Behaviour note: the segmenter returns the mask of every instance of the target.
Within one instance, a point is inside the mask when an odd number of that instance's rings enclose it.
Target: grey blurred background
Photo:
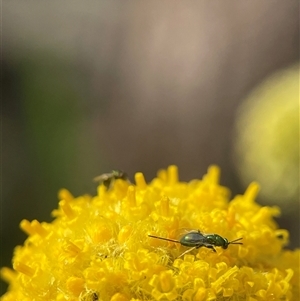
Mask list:
[[[231,189],[233,195],[244,192],[245,187],[237,171],[233,151],[235,143],[235,121],[239,106],[254,87],[275,71],[297,63],[299,59],[299,4],[298,0],[204,1],[94,1],[90,0],[38,1],[9,0],[2,3],[2,135],[1,266],[9,266],[14,246],[22,244],[26,236],[19,229],[19,222],[24,218],[30,220],[51,221],[50,213],[57,205],[57,191],[64,186],[74,194],[95,193],[96,187],[92,181],[93,177],[114,168],[123,169],[133,178],[134,172],[143,171],[148,181],[156,175],[156,171],[171,164],[178,164],[181,181],[202,177],[210,164],[218,164],[222,170],[221,183]],[[291,248],[299,246],[299,198],[290,203],[296,210],[291,213],[283,213],[278,225],[291,231]],[[1,294],[6,288],[2,281]],[[258,199],[263,205],[265,199]]]

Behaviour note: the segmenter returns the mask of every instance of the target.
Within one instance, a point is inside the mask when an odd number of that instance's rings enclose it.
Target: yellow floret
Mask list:
[[[179,181],[177,166],[171,166],[166,170],[160,171],[155,179],[147,184],[142,173],[136,173],[135,178],[136,186],[118,178],[109,189],[100,184],[96,197],[86,195],[75,198],[66,189],[59,192],[59,208],[53,211],[54,221],[50,223],[23,220],[20,225],[22,230],[29,235],[23,246],[15,248],[13,260],[13,270],[6,268],[1,269],[2,278],[9,283],[9,291],[1,297],[1,301],[71,301],[94,301],[183,300],[187,301],[216,300],[256,301],[269,300],[297,300],[299,292],[299,250],[293,251],[283,249],[288,244],[288,231],[278,228],[273,218],[279,214],[278,207],[263,207],[254,202],[259,189],[258,184],[252,183],[243,195],[239,195],[230,201],[229,190],[219,184],[219,168],[212,166],[202,180],[194,180],[188,183]],[[242,238],[243,244],[229,244],[227,250],[215,245],[216,253],[203,245],[181,256],[188,248],[177,242],[182,234],[192,230],[200,230],[204,237],[208,233],[218,234],[229,241]],[[149,234],[174,240],[168,241],[148,237]]]

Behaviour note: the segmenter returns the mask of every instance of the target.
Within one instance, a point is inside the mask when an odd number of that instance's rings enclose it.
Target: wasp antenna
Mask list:
[[[244,243],[240,242],[236,242],[241,240],[244,238],[239,238],[237,239],[236,239],[232,241],[229,242],[229,244],[241,244],[241,245]]]
[[[180,241],[172,239],[160,237],[152,235],[149,235],[148,233],[148,237],[155,238],[167,241],[175,242],[176,243],[180,243]]]

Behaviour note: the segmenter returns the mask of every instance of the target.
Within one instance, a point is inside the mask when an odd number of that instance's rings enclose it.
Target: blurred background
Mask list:
[[[91,181],[95,176],[115,168],[124,170],[133,178],[135,172],[142,171],[149,182],[156,174],[157,170],[172,164],[178,165],[181,180],[188,181],[194,178],[201,178],[210,164],[218,164],[222,169],[221,184],[230,187],[233,195],[243,193],[249,183],[255,180],[261,183],[261,191],[258,201],[264,205],[276,205],[282,207],[282,215],[278,220],[279,226],[290,231],[290,248],[299,247],[299,4],[298,0],[204,1],[191,2],[167,1],[84,1],[72,0],[32,1],[10,0],[2,3],[2,137],[1,266],[10,266],[13,248],[26,238],[19,228],[19,222],[24,218],[30,220],[51,221],[50,212],[57,207],[57,191],[64,186],[75,195],[96,193],[96,185]],[[1,281],[1,295],[7,286]]]

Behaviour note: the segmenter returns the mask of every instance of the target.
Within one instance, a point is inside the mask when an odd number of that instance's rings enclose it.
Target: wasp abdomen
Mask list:
[[[185,235],[181,238],[180,243],[185,246],[191,247],[195,247],[199,245],[202,245],[205,238],[200,232],[191,232]]]

